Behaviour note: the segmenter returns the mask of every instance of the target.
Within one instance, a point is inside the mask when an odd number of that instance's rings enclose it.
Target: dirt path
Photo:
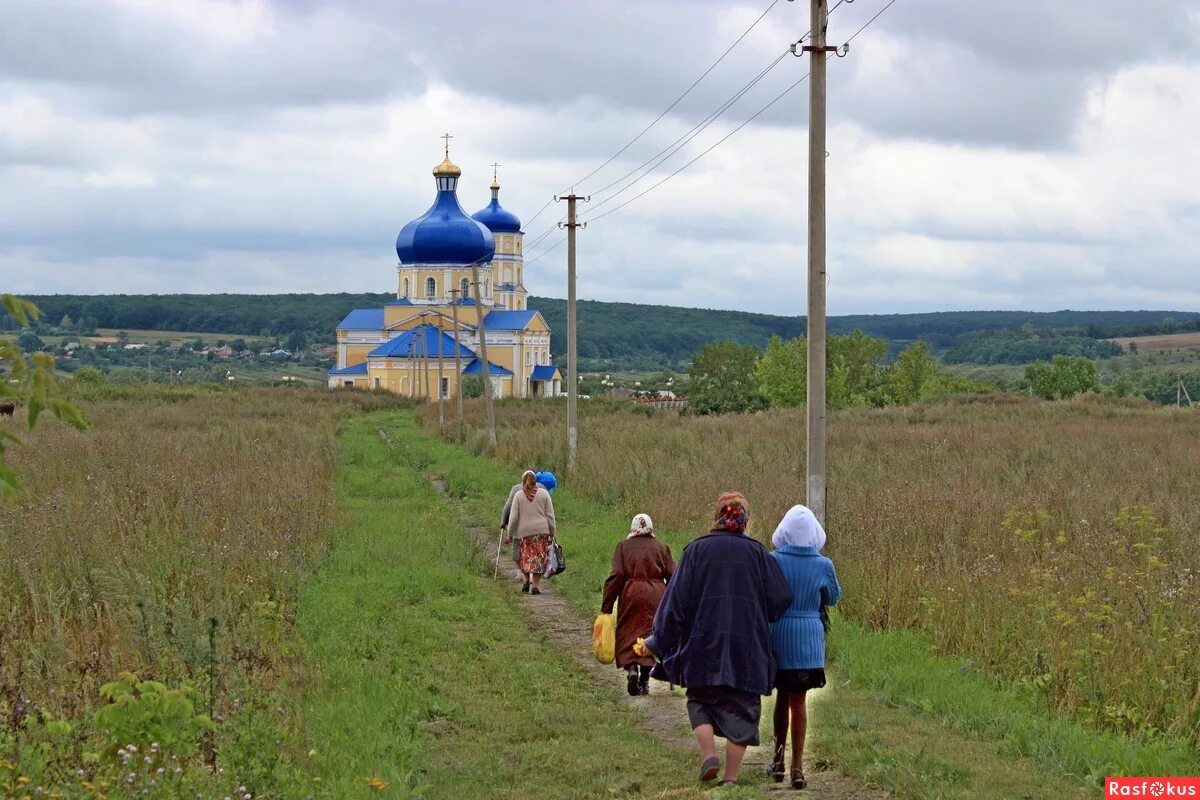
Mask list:
[[[624,672],[609,665],[599,665],[592,653],[591,630],[593,620],[580,617],[555,590],[553,579],[543,583],[541,596],[521,595],[522,609],[530,624],[547,633],[588,675],[595,685],[605,687],[623,702],[641,714],[644,728],[663,744],[695,752],[683,698],[662,681],[652,681],[649,696],[630,697],[625,690]],[[842,773],[831,770],[821,772],[811,765],[807,771],[809,789],[796,793],[788,784],[760,783],[753,788],[766,794],[814,800],[885,800],[894,796],[890,792],[861,785]],[[472,526],[462,504],[448,495],[440,478],[431,478],[431,482],[456,512],[490,567],[496,566],[496,531]],[[742,773],[763,772],[770,759],[770,745],[748,748]],[[499,561],[500,580],[509,582],[515,592],[519,587],[521,574],[503,552]],[[813,765],[819,763],[811,752],[806,752],[806,763]],[[764,704],[764,714],[769,713],[769,704]]]

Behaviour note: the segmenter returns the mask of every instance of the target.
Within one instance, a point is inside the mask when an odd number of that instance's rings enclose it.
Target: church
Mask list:
[[[456,196],[461,169],[450,161],[448,142],[443,162],[433,169],[437,193],[429,211],[405,225],[397,237],[398,272],[396,298],[380,308],[353,309],[336,328],[337,363],[328,373],[329,387],[381,389],[428,401],[454,397],[462,376],[483,375],[485,343],[493,393],[496,398],[556,397],[563,392],[561,372],[551,363],[549,326],[539,311],[527,308],[527,292],[524,284],[521,221],[500,205],[497,175],[493,175],[490,204],[473,215],[467,215]]]

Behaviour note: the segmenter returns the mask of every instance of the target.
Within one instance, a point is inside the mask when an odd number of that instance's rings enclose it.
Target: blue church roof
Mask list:
[[[367,363],[363,362],[358,364],[353,365],[343,368],[331,368],[327,373],[331,375],[367,375]]]
[[[531,380],[536,381],[553,381],[557,372],[557,368],[553,365],[540,365],[534,367],[531,373]]]
[[[491,188],[492,198],[489,205],[472,215],[475,220],[484,224],[494,233],[519,233],[521,228],[521,223],[518,217],[505,209],[499,204],[498,196],[499,184],[493,183]]]
[[[439,353],[439,337],[441,357],[446,358],[454,358],[456,345],[462,358],[472,359],[476,357],[474,351],[456,342],[454,338],[430,324],[424,324],[408,330],[369,352],[367,357],[380,357],[403,358],[437,357]]]
[[[525,310],[499,310],[489,312],[484,319],[484,330],[523,330],[538,313],[534,308]]]
[[[482,374],[482,361],[478,358],[474,358],[463,370],[462,375],[469,375]],[[512,376],[513,372],[505,367],[492,363],[489,370],[490,375],[503,377],[504,376]]]
[[[414,304],[409,298],[405,297],[404,298],[400,298],[388,302],[384,305],[391,306],[413,306]]]
[[[384,326],[384,309],[353,309],[337,327],[338,330],[381,330]]]
[[[489,262],[494,254],[494,238],[487,226],[466,215],[457,198],[456,189],[460,170],[447,160],[434,171],[438,191],[434,203],[426,213],[403,227],[396,240],[397,255],[403,264],[443,264],[464,265]]]

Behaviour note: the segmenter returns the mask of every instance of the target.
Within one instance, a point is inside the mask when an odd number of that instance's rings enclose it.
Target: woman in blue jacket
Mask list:
[[[795,505],[787,512],[772,536],[775,549],[771,554],[781,568],[792,590],[793,599],[788,611],[771,625],[772,644],[778,667],[775,678],[776,702],[773,721],[775,744],[772,774],[776,782],[784,780],[784,756],[789,726],[792,734],[791,783],[794,789],[803,789],[806,785],[802,762],[806,728],[806,692],[825,686],[825,628],[821,614],[823,608],[837,604],[842,594],[832,561],[819,553],[826,541],[826,534],[811,510],[802,505]]]

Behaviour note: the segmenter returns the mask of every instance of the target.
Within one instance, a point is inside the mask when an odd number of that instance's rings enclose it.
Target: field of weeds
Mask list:
[[[1200,492],[1200,414],[1120,401],[1044,402],[996,396],[903,408],[850,410],[831,415],[828,546],[846,588],[845,613],[872,627],[925,631],[939,651],[1106,729],[1200,743]],[[804,410],[743,416],[687,417],[602,403],[582,403],[578,467],[565,484],[623,513],[648,512],[660,528],[704,532],[718,493],[739,488],[751,499],[751,533],[765,540],[787,507],[803,500]],[[514,466],[561,470],[565,462],[565,409],[561,403],[498,405],[498,457]],[[483,451],[482,408],[469,407],[466,429],[447,428],[447,436]],[[423,409],[425,424],[436,427],[436,410]]]
[[[279,792],[295,781],[289,749],[298,748],[295,699],[301,674],[295,627],[298,585],[324,553],[334,526],[333,487],[338,419],[352,410],[395,405],[383,396],[324,392],[100,387],[79,401],[93,428],[83,433],[46,421],[34,431],[16,430],[26,444],[8,451],[27,489],[12,503],[0,504],[0,796],[41,790],[51,796],[224,796]],[[135,739],[153,739],[153,752],[124,747]],[[102,726],[95,713],[105,706]]]

